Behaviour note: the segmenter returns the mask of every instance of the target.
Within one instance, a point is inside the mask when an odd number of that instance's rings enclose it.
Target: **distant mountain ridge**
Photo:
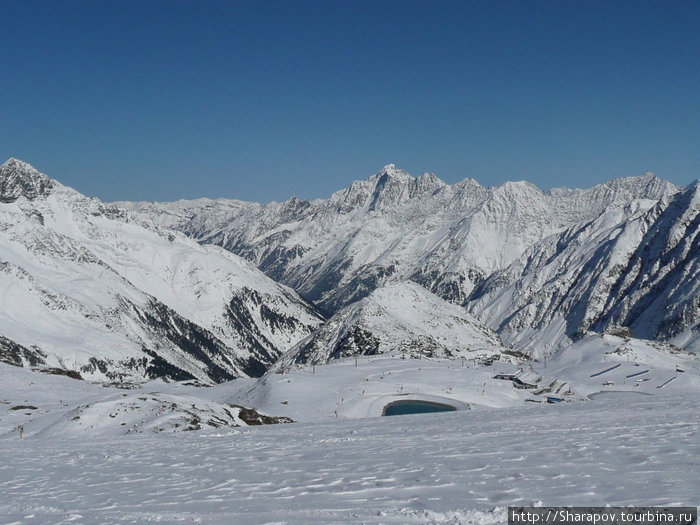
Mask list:
[[[320,308],[328,315],[364,297],[387,282],[413,280],[448,301],[466,306],[475,287],[481,285],[492,273],[508,266],[538,241],[581,222],[591,220],[610,207],[622,206],[635,199],[658,199],[676,193],[679,188],[649,173],[636,177],[618,179],[584,190],[559,189],[544,191],[527,182],[509,182],[494,188],[485,188],[470,178],[451,186],[428,173],[416,178],[390,164],[367,180],[355,182],[326,199],[307,201],[294,198],[282,203],[259,204],[221,199],[215,200],[180,201],[173,203],[118,203],[162,225],[176,229],[201,242],[219,245],[251,261],[270,277],[295,289],[300,295]]]
[[[242,376],[260,375],[286,350],[321,323],[320,316],[291,290],[270,280],[249,263],[220,248],[198,244],[179,233],[156,226],[146,218],[84,196],[38,172],[28,164],[11,158],[0,167],[0,360],[16,365],[46,365],[77,371],[83,376],[103,381],[137,381],[157,377],[218,382]]]
[[[351,355],[386,354],[413,357],[541,358],[593,331],[669,341],[692,350],[700,344],[699,184],[682,189],[649,173],[578,190],[562,188],[546,191],[521,180],[486,189],[471,178],[450,186],[431,173],[415,178],[392,165],[326,199],[262,204],[223,199],[153,203],[103,203],[64,186],[19,160],[11,159],[0,167],[0,360],[17,365],[60,367],[103,381],[138,381],[154,377],[218,382],[237,377],[262,375],[276,361],[278,367],[299,363],[319,363]],[[329,318],[325,324],[317,308]]]

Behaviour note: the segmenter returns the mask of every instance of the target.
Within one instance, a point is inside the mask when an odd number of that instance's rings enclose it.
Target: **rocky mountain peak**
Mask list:
[[[415,181],[415,186],[418,192],[433,192],[448,185],[445,182],[432,173],[425,172],[418,177]]]
[[[29,201],[39,198],[47,196],[56,185],[55,181],[41,173],[28,163],[14,158],[10,158],[0,166],[0,202],[6,203],[13,202],[24,196]]]
[[[394,181],[402,183],[406,183],[413,182],[415,179],[409,173],[398,168],[393,164],[388,164],[383,167],[381,171],[371,177],[369,180],[375,182],[377,186],[385,184],[389,181]]]

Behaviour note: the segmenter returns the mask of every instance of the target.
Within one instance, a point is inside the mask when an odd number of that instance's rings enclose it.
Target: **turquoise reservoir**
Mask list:
[[[414,414],[439,412],[456,411],[456,407],[441,403],[417,400],[401,400],[390,403],[384,407],[383,414],[381,415],[388,416]]]

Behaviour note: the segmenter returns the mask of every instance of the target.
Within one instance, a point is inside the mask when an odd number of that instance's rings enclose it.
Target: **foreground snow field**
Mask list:
[[[144,434],[105,438],[76,437],[67,441],[49,437],[0,440],[0,520],[4,523],[268,523],[506,523],[506,506],[543,503],[547,505],[697,505],[700,480],[698,427],[700,395],[628,395],[623,404],[611,398],[570,404],[524,406],[511,409],[487,409],[436,414],[170,434]]]
[[[699,505],[700,467],[698,360],[694,355],[660,350],[640,341],[594,336],[543,364],[523,368],[522,378],[559,391],[571,389],[570,401],[554,404],[525,402],[545,400],[549,393],[514,388],[510,381],[493,379],[494,372],[517,371],[516,365],[475,366],[474,362],[389,359],[346,360],[323,366],[301,368],[255,380],[242,379],[208,388],[153,381],[133,390],[122,390],[0,364],[0,522],[28,524],[65,523],[479,523],[506,523],[508,505]],[[421,399],[449,399],[459,411],[396,417],[375,417],[386,403],[402,397],[402,392]],[[237,428],[209,426],[231,415],[229,424],[241,424],[230,403],[253,407],[267,414],[292,417],[301,423]],[[198,417],[204,430],[181,433],[190,419]],[[24,438],[19,440],[18,425],[24,426]]]

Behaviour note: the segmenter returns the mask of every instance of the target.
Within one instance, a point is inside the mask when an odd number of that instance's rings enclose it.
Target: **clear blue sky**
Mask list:
[[[87,194],[107,200],[169,200],[205,196],[264,201],[324,197],[358,179],[366,178],[391,162],[415,175],[428,170],[451,183],[471,176],[486,186],[525,179],[543,187],[586,187],[613,177],[636,175],[648,169],[681,185],[700,177],[700,1],[428,1],[145,1],[54,1],[10,0],[1,2],[0,162],[11,156],[28,161],[47,174]]]

